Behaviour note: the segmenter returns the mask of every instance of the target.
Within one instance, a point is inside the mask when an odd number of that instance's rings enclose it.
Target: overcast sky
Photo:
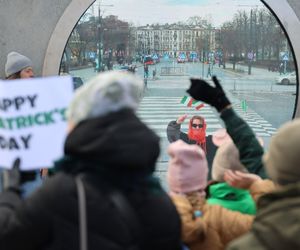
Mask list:
[[[184,21],[191,16],[211,17],[213,25],[217,27],[224,22],[231,20],[234,14],[239,9],[243,9],[250,11],[251,7],[255,8],[256,7],[260,8],[264,6],[260,0],[101,0],[100,8],[102,15],[106,16],[111,14],[119,17],[119,19],[134,23],[136,25],[143,25],[155,23],[173,23],[179,21]],[[98,13],[99,0],[97,0],[94,5],[94,12]],[[105,6],[107,5],[114,5],[112,6]]]

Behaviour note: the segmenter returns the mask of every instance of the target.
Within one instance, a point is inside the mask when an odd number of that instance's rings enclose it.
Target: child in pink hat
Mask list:
[[[168,152],[170,159],[167,174],[167,179],[171,197],[181,217],[182,225],[182,241],[192,250],[201,249],[218,250],[225,249],[226,245],[232,240],[244,234],[250,229],[253,220],[253,216],[240,213],[228,210],[218,205],[210,205],[206,203],[206,196],[205,191],[207,184],[208,167],[206,157],[204,151],[199,147],[195,145],[190,145],[180,140],[169,145]]]

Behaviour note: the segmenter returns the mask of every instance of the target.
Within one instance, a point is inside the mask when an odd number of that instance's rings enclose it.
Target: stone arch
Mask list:
[[[299,33],[300,25],[300,2],[296,0],[276,1],[278,0],[261,0],[277,17],[284,29],[289,40],[294,53],[295,59],[296,70],[298,74],[298,81],[300,76],[299,67],[298,63],[300,59],[300,31]],[[299,81],[298,83],[296,96],[296,100],[294,113],[294,117],[300,117],[299,91]]]
[[[60,18],[51,36],[46,50],[42,71],[42,75],[46,76],[53,75],[58,73],[61,59],[65,46],[70,35],[74,27],[80,18],[86,11],[87,9],[95,0],[73,0],[68,6],[65,10],[63,14]]]

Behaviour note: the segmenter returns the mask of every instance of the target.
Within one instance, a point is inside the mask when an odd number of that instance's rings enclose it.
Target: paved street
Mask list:
[[[211,134],[218,128],[224,127],[224,125],[215,109],[207,105],[198,111],[193,108],[186,107],[180,102],[190,84],[189,78],[194,77],[202,77],[203,74],[205,79],[210,80],[207,76],[208,65],[200,63],[189,63],[179,64],[172,62],[163,62],[149,67],[149,78],[142,102],[138,111],[138,116],[161,137],[161,152],[157,166],[157,174],[163,181],[165,187],[165,176],[167,163],[169,158],[166,152],[168,144],[166,134],[166,130],[168,122],[176,119],[179,115],[188,114],[188,118],[196,114],[202,115],[206,118],[207,126],[207,134]],[[261,69],[252,68],[252,75],[247,75],[246,66],[236,66],[239,67],[244,67],[244,71],[240,69],[239,72],[233,72],[230,64],[228,64],[226,69],[214,67],[213,72],[221,81],[223,87],[239,115],[243,117],[258,136],[262,137],[267,148],[271,136],[274,134],[279,126],[286,121],[291,119],[295,102],[296,85],[289,86],[277,85],[273,82],[278,73]],[[71,72],[72,75],[80,76],[85,82],[97,74],[90,68]],[[184,73],[180,75],[161,75],[164,67],[181,67]],[[138,66],[136,74],[142,77],[144,73],[142,65]],[[157,71],[157,79],[153,80],[152,75],[153,68]],[[187,131],[187,121],[182,126],[183,131]],[[242,101],[247,104],[247,108],[243,108]]]

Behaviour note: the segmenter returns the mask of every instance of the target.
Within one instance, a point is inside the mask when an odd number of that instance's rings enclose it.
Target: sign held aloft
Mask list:
[[[6,168],[10,168],[15,159],[19,157],[21,160],[21,169],[25,170],[49,167],[53,166],[53,161],[62,156],[63,152],[63,146],[66,134],[66,126],[65,111],[73,95],[73,82],[70,76],[57,76],[53,77],[24,79],[7,81],[0,81],[0,166]]]

